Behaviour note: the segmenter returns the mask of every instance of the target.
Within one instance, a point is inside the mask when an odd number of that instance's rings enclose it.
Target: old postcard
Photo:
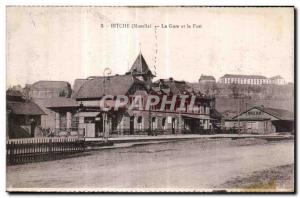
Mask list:
[[[72,6],[6,6],[6,57],[7,61],[6,110],[6,191],[11,192],[210,192],[295,192],[295,158],[294,63],[294,7],[120,7]]]

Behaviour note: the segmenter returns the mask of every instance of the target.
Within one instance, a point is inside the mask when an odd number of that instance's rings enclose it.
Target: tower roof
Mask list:
[[[130,70],[128,71],[131,72],[136,72],[138,74],[152,74],[150,75],[154,76],[148,66],[142,54],[143,53],[139,53],[139,54],[133,64]]]

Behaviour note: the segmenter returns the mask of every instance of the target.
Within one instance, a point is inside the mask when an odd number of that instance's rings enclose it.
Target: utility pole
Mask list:
[[[240,102],[239,97],[237,97],[238,101],[238,134],[240,134],[240,117],[239,119],[240,113]]]
[[[152,117],[150,107],[149,108],[149,130],[148,135],[152,135]]]

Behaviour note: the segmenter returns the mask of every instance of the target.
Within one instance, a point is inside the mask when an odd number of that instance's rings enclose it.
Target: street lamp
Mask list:
[[[108,124],[108,119],[107,112],[102,111],[104,112],[102,113],[103,121],[103,134],[104,142],[108,142],[109,132],[109,130],[106,125]],[[105,78],[110,75],[112,71],[111,70],[110,68],[106,67],[103,72],[104,79],[103,82],[103,96],[105,96],[107,79]],[[100,108],[101,110],[101,105]]]

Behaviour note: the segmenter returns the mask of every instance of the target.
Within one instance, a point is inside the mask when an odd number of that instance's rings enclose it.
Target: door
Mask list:
[[[86,136],[87,137],[95,137],[95,123],[86,123],[86,134],[85,132]]]
[[[175,118],[172,118],[172,134],[175,134]]]
[[[98,137],[103,137],[103,120],[101,115],[100,117],[96,117],[95,122],[95,130],[96,132],[95,136]]]
[[[130,135],[133,135],[134,133],[134,116],[131,116],[130,119]]]

